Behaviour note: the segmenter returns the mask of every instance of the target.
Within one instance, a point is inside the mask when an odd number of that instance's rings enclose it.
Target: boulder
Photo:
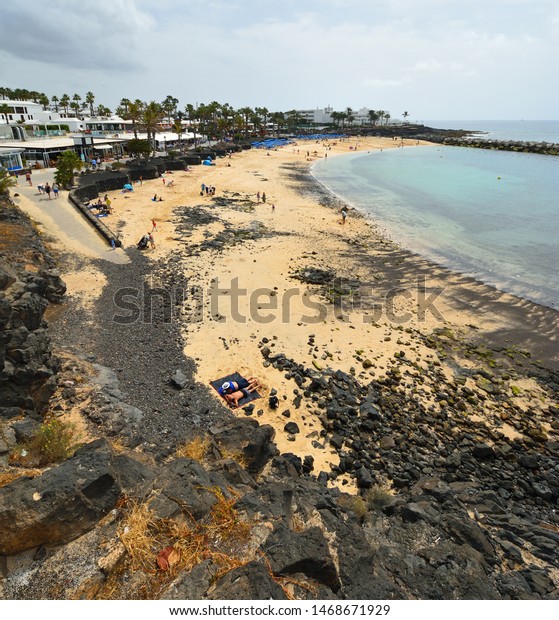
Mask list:
[[[88,531],[115,506],[122,493],[143,483],[149,476],[145,468],[126,456],[117,462],[110,446],[105,440],[97,440],[81,448],[72,458],[34,478],[20,478],[0,489],[0,554],[9,555],[44,544],[61,544],[74,539]],[[131,461],[136,469],[126,483],[121,482]]]
[[[285,600],[287,597],[280,585],[273,579],[266,567],[263,563],[255,562],[252,562],[228,572],[217,583],[214,590],[207,596],[211,600]]]
[[[260,425],[256,420],[249,418],[230,420],[210,427],[209,432],[218,445],[233,453],[240,451],[247,463],[247,471],[251,474],[259,473],[270,460],[279,453],[273,440],[275,433],[273,428],[269,425]]]
[[[269,536],[263,546],[263,550],[275,575],[290,575],[301,573],[325,585],[335,592],[340,588],[340,582],[336,567],[332,557],[326,540],[321,530],[317,527],[312,527],[302,532],[295,532],[283,526],[278,526]]]

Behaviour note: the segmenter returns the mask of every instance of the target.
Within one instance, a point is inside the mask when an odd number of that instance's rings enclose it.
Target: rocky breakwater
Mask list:
[[[440,142],[446,145],[476,148],[491,150],[507,151],[559,156],[559,144],[543,142],[507,141],[492,140],[475,137],[445,137],[441,140],[430,140]]]
[[[0,241],[0,457],[5,455],[16,440],[22,421],[26,419],[37,420],[45,409],[56,385],[55,378],[57,360],[52,354],[44,315],[49,302],[60,302],[65,292],[65,286],[54,267],[54,263],[28,219],[7,199],[0,199],[0,223],[2,230]]]

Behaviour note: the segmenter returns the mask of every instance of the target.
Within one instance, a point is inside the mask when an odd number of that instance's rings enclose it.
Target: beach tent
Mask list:
[[[129,191],[133,191],[133,189],[132,185],[127,183],[128,184],[124,184],[123,189]]]

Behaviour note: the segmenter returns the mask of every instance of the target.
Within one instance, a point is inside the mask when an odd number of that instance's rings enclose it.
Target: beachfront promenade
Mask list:
[[[114,263],[125,263],[129,260],[124,251],[118,248],[113,250],[92,226],[78,211],[68,198],[68,191],[60,190],[60,194],[58,199],[53,198],[49,199],[47,195],[39,192],[37,186],[48,182],[52,183],[55,168],[32,171],[32,180],[33,186],[29,186],[23,176],[19,178],[19,185],[13,188],[12,194],[14,201],[34,222],[38,223],[44,234],[53,239],[57,248],[63,251],[79,254],[92,258],[97,258]]]

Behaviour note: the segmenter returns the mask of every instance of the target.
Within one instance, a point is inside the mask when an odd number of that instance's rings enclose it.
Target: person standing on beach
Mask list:
[[[148,238],[151,249],[155,250],[156,248],[154,238],[152,234],[150,233],[148,233]]]
[[[156,231],[156,223],[155,219],[153,219],[151,220],[152,226],[152,233]]]
[[[264,191],[262,194],[262,201],[264,205],[266,202],[266,195]]]
[[[26,181],[28,182],[29,186],[32,186],[31,174],[32,173],[28,172],[26,174]]]
[[[55,199],[58,199],[59,193],[59,186],[57,183],[53,183],[52,188],[52,189]]]
[[[49,183],[47,182],[44,187],[44,190],[47,195],[49,200],[51,200],[51,193],[52,189]]]
[[[341,213],[342,219],[340,223],[343,225],[345,225],[347,216],[347,212],[345,208],[346,207],[342,208]]]
[[[257,192],[257,204],[260,204],[260,192]]]

